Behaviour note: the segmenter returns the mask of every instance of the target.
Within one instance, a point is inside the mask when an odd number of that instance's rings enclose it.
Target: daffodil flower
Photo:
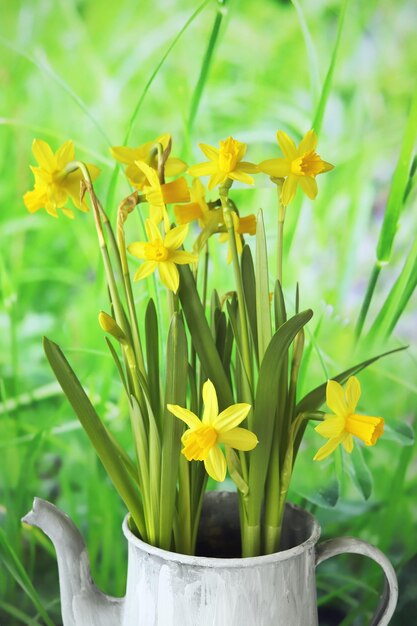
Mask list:
[[[186,224],[198,219],[200,227],[203,228],[214,222],[219,226],[224,224],[223,216],[223,212],[221,208],[211,209],[208,204],[205,198],[205,190],[204,186],[198,178],[194,178],[190,190],[190,203],[174,206],[174,213],[178,224]]]
[[[138,161],[144,162],[149,165],[152,169],[156,170],[158,166],[157,156],[157,152],[151,149],[157,144],[161,144],[163,152],[166,150],[171,141],[171,134],[163,134],[154,140],[141,145],[135,148],[125,147],[111,147],[111,155],[117,160],[127,165],[126,172],[126,176],[134,188],[141,190],[147,184],[151,184],[145,173],[136,163]],[[165,175],[168,177],[174,177],[183,172],[187,169],[187,165],[181,159],[174,157],[169,157],[165,163]]]
[[[253,214],[243,217],[238,216],[236,212],[232,211],[232,217],[234,225],[234,231],[237,251],[239,255],[242,254],[243,245],[241,235],[246,234],[254,235],[256,232],[256,216]],[[227,231],[222,233],[219,238],[220,243],[229,242],[227,262],[231,264],[232,258],[232,253],[229,238],[229,234]]]
[[[304,192],[309,198],[314,199],[318,193],[318,189],[316,179],[317,175],[331,170],[335,167],[322,159],[316,152],[317,140],[317,136],[314,130],[309,130],[300,143],[298,149],[290,137],[283,131],[277,131],[277,140],[284,157],[262,161],[259,165],[259,170],[275,178],[285,178],[282,188],[281,195],[281,201],[284,206],[288,205],[294,197],[299,183]]]
[[[360,384],[357,378],[353,376],[348,379],[345,392],[340,384],[333,380],[328,380],[326,392],[326,403],[335,414],[326,415],[324,420],[314,429],[321,435],[329,439],[327,443],[319,449],[313,460],[322,460],[332,453],[341,443],[347,452],[351,453],[353,449],[353,436],[359,438],[368,446],[373,446],[382,435],[384,428],[384,420],[380,417],[375,417],[357,414],[355,410],[361,394]]]
[[[211,189],[223,183],[228,179],[234,180],[249,184],[254,184],[254,179],[248,174],[259,172],[258,167],[254,164],[242,160],[246,152],[247,145],[230,137],[219,142],[219,148],[215,148],[206,144],[199,144],[200,149],[210,161],[190,167],[188,171],[192,176],[199,176],[210,175],[210,179],[207,187]]]
[[[143,173],[147,181],[143,186],[143,191],[150,208],[150,219],[158,225],[163,219],[165,228],[168,231],[170,224],[169,217],[166,208],[166,204],[170,204],[176,202],[186,202],[190,200],[190,195],[187,183],[183,176],[169,183],[160,184],[157,172],[144,162],[137,160],[136,165]]]
[[[58,217],[58,208],[65,215],[70,218],[74,217],[73,211],[65,206],[70,197],[77,208],[83,211],[88,211],[87,201],[80,199],[80,183],[83,177],[79,169],[68,174],[64,168],[71,162],[75,160],[75,151],[73,142],[69,139],[54,153],[47,142],[35,138],[32,145],[33,154],[38,163],[38,167],[31,167],[35,180],[34,189],[26,193],[23,197],[24,203],[31,214],[43,208],[53,217]],[[99,169],[95,166],[88,163],[87,168],[93,181],[99,175]]]
[[[135,281],[141,280],[148,276],[157,269],[160,277],[165,286],[175,293],[178,291],[179,283],[179,274],[176,264],[188,264],[197,261],[198,256],[194,254],[180,250],[178,250],[182,245],[187,235],[189,225],[179,226],[169,230],[163,238],[157,226],[154,221],[147,219],[145,225],[148,238],[148,242],[136,242],[129,245],[128,250],[133,256],[146,261],[139,268],[133,277]]]
[[[208,379],[203,386],[203,394],[204,410],[202,420],[189,410],[176,405],[167,404],[167,409],[178,418],[185,422],[189,429],[185,431],[182,437],[183,448],[181,453],[189,460],[204,461],[206,471],[213,479],[219,482],[224,481],[226,474],[226,459],[220,447],[220,443],[242,451],[249,451],[256,447],[258,440],[255,434],[246,429],[237,426],[246,418],[252,406],[245,403],[239,403],[230,406],[219,414],[216,390],[212,382]]]

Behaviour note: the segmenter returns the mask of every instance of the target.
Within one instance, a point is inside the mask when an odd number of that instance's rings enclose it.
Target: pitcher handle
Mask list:
[[[331,539],[320,544],[316,547],[316,566],[322,562],[334,556],[345,553],[359,554],[370,558],[379,564],[383,571],[385,580],[383,592],[380,603],[370,625],[373,626],[387,626],[396,608],[398,597],[398,583],[395,571],[392,565],[385,555],[379,549],[364,541],[350,537]]]

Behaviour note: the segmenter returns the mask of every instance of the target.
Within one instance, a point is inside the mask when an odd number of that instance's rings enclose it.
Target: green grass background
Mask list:
[[[322,440],[309,430],[293,481],[292,499],[312,510],[322,522],[324,536],[353,535],[370,541],[388,553],[400,576],[400,604],[393,624],[403,625],[416,611],[416,451],[412,436],[416,415],[417,371],[415,273],[416,193],[411,179],[406,203],[397,189],[393,204],[401,208],[390,262],[381,271],[360,344],[354,349],[354,329],[368,284],[392,179],[406,131],[412,148],[416,130],[407,124],[417,73],[417,8],[413,0],[293,0],[232,0],[222,3],[169,0],[113,3],[69,0],[3,0],[0,34],[0,552],[0,625],[60,623],[54,550],[40,532],[22,528],[19,520],[30,508],[33,495],[49,498],[70,514],[85,535],[96,581],[107,593],[123,594],[125,577],[125,548],[119,527],[124,512],[83,432],[56,384],[42,352],[41,337],[46,334],[62,346],[99,410],[130,450],[126,408],[114,368],[97,321],[97,312],[106,306],[106,289],[91,215],[55,220],[44,213],[28,215],[21,196],[31,185],[31,138],[40,137],[56,147],[71,137],[81,158],[99,165],[103,170],[96,187],[111,216],[129,188],[121,172],[112,187],[114,167],[108,147],[122,144],[129,131],[128,145],[138,145],[166,131],[173,134],[174,154],[199,163],[198,141],[213,144],[230,134],[249,144],[248,158],[256,162],[279,155],[274,132],[282,128],[298,139],[310,128],[321,101],[323,114],[318,151],[337,168],[319,179],[319,195],[315,202],[300,199],[290,208],[287,222],[284,291],[293,302],[296,280],[300,285],[302,306],[314,308],[309,366],[302,379],[304,392],[360,359],[407,343],[410,349],[379,362],[362,375],[361,411],[384,416],[390,429],[376,447],[314,465],[311,458]],[[360,558],[334,559],[320,567],[318,580],[322,624],[368,625],[382,582],[377,569]],[[276,214],[274,190],[265,177],[258,177],[256,190],[237,188],[233,195],[243,215],[263,207],[272,251]],[[389,338],[378,332],[371,346],[365,338],[399,275],[406,288],[393,294],[402,314]],[[225,248],[217,247],[210,270],[210,286],[226,291],[233,283],[224,279]],[[328,94],[323,92],[343,8],[346,12]],[[138,303],[147,295],[136,287]],[[360,486],[352,468],[360,466]],[[37,589],[28,588],[25,571]],[[407,181],[409,166],[407,161],[402,170]],[[401,271],[409,254],[407,273]],[[41,615],[46,608],[51,622]]]

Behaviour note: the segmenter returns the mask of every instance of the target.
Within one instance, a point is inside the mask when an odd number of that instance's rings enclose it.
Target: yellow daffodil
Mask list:
[[[256,216],[253,214],[243,217],[239,217],[236,212],[232,212],[232,217],[234,225],[235,238],[237,250],[239,255],[242,253],[243,246],[242,241],[242,235],[247,234],[254,235],[256,232]],[[227,231],[220,234],[219,241],[222,243],[229,242],[229,235]],[[227,263],[232,262],[232,251],[229,243]]]
[[[177,223],[182,224],[189,223],[195,220],[198,220],[200,227],[203,228],[214,221],[219,225],[224,224],[223,216],[223,212],[221,208],[211,209],[205,199],[205,189],[199,178],[194,178],[190,190],[190,203],[174,206],[174,211]]]
[[[247,416],[251,408],[250,404],[242,403],[232,405],[219,414],[216,390],[212,382],[208,379],[203,386],[204,413],[201,421],[192,411],[176,405],[167,404],[167,409],[178,418],[185,422],[189,429],[185,431],[182,440],[184,447],[181,452],[189,461],[193,460],[204,461],[206,471],[213,479],[219,482],[224,481],[226,474],[226,459],[219,445],[224,444],[229,447],[244,451],[252,450],[257,445],[258,440],[255,434],[238,426]]]
[[[150,219],[158,225],[163,219],[165,228],[168,231],[170,224],[168,214],[166,208],[166,204],[170,204],[176,202],[188,202],[190,198],[189,188],[183,176],[169,183],[160,184],[157,172],[144,162],[138,160],[136,164],[139,170],[143,171],[145,177],[147,182],[143,186],[143,191],[150,208]]]
[[[327,162],[322,160],[320,156],[316,153],[317,139],[316,133],[312,130],[309,130],[300,143],[298,149],[290,137],[283,131],[277,131],[277,140],[284,157],[262,161],[259,165],[259,170],[275,178],[285,178],[282,188],[281,195],[281,201],[284,206],[288,205],[294,197],[299,183],[304,192],[309,198],[314,199],[318,191],[316,179],[317,175],[331,170],[334,166]]]
[[[180,250],[178,250],[182,245],[187,235],[189,225],[179,226],[169,230],[163,238],[157,226],[154,221],[147,219],[145,225],[148,238],[148,242],[137,242],[133,243],[128,246],[128,251],[133,255],[140,259],[145,261],[137,271],[134,277],[135,281],[143,279],[148,276],[157,269],[162,282],[172,291],[176,293],[179,286],[179,273],[176,265],[193,263],[198,259],[197,255]]]
[[[137,189],[141,190],[145,184],[151,184],[151,183],[142,169],[138,167],[136,161],[146,162],[152,169],[156,170],[158,165],[157,158],[157,150],[152,150],[157,144],[161,144],[163,151],[166,151],[171,141],[171,134],[165,134],[158,137],[154,140],[146,143],[136,148],[122,147],[111,147],[111,155],[118,161],[127,165],[126,171],[126,175],[130,183]],[[183,172],[187,169],[187,164],[178,158],[172,157],[168,157],[165,164],[165,177],[173,177]]]
[[[70,162],[75,160],[75,151],[73,142],[68,139],[54,154],[47,142],[35,138],[32,145],[32,152],[38,163],[38,167],[30,166],[35,178],[34,189],[26,193],[23,197],[27,209],[32,213],[43,208],[54,217],[58,217],[58,208],[69,218],[73,218],[73,212],[65,206],[70,197],[77,208],[83,211],[88,211],[88,206],[85,200],[80,200],[80,183],[83,177],[79,169],[71,173],[66,172],[65,168]],[[87,167],[90,175],[93,180],[99,175],[99,169],[95,166],[88,163]]]
[[[255,180],[248,174],[259,172],[258,167],[254,164],[242,161],[247,149],[247,145],[230,137],[219,142],[219,148],[215,148],[206,144],[199,144],[200,149],[210,161],[190,167],[188,171],[192,176],[199,176],[210,175],[210,179],[207,187],[211,189],[223,183],[228,179],[236,180],[248,184],[253,184]]]
[[[326,392],[326,403],[335,415],[326,415],[324,420],[314,429],[321,435],[329,439],[327,443],[319,449],[313,460],[322,460],[332,453],[341,443],[347,452],[351,453],[353,449],[353,436],[358,437],[368,446],[373,446],[383,433],[384,427],[384,420],[380,417],[375,417],[357,414],[355,410],[361,394],[360,384],[357,378],[353,376],[348,379],[345,392],[340,384],[333,380],[328,380]]]

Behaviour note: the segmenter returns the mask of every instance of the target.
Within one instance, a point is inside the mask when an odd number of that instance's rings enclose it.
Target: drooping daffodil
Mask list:
[[[245,234],[254,235],[256,232],[256,216],[252,214],[242,217],[238,216],[234,210],[232,216],[234,227],[234,233],[236,244],[236,248],[239,255],[242,254],[243,247],[242,240],[242,235]],[[232,251],[229,239],[229,234],[227,231],[221,233],[219,239],[220,243],[229,242],[227,262],[231,264],[232,258]]]
[[[137,165],[137,161],[145,162],[152,170],[157,170],[158,164],[158,153],[157,146],[159,144],[163,152],[166,151],[171,142],[171,134],[164,134],[153,140],[134,148],[122,146],[111,148],[111,154],[118,161],[127,165],[126,171],[126,175],[132,186],[139,190],[143,189],[145,184],[150,184],[145,172]],[[174,177],[183,172],[187,169],[187,164],[178,158],[169,156],[166,161],[164,168],[166,177]]]
[[[281,194],[281,201],[284,206],[288,205],[295,196],[298,184],[309,198],[314,199],[318,192],[316,176],[334,169],[333,165],[323,160],[316,152],[317,142],[317,136],[314,130],[309,130],[303,138],[297,148],[293,140],[283,131],[277,131],[277,140],[284,157],[266,160],[259,164],[259,170],[275,178],[284,178]]]
[[[166,232],[169,228],[170,222],[166,207],[166,204],[170,204],[176,202],[187,202],[191,199],[187,183],[183,176],[177,179],[168,183],[161,184],[157,172],[144,162],[140,161],[136,161],[136,165],[144,174],[146,181],[142,189],[150,208],[150,219],[158,225],[163,219]]]
[[[219,414],[216,390],[212,382],[208,379],[203,386],[203,392],[204,412],[201,420],[191,411],[177,405],[167,404],[167,409],[178,418],[185,422],[188,427],[182,437],[183,448],[182,453],[187,460],[203,461],[207,472],[215,481],[222,482],[226,476],[226,459],[219,445],[222,444],[241,451],[249,451],[256,447],[258,440],[255,434],[239,425],[247,416],[252,406],[245,403],[233,404]]]
[[[321,435],[330,440],[319,449],[313,460],[322,460],[330,455],[340,443],[349,454],[353,449],[353,436],[359,438],[368,446],[373,446],[382,435],[384,428],[384,418],[364,415],[359,414],[355,412],[361,393],[360,383],[356,377],[352,376],[347,382],[345,392],[339,383],[333,380],[328,380],[326,391],[326,403],[335,414],[326,414],[324,420],[314,429]]]
[[[223,183],[228,179],[239,181],[248,184],[254,184],[254,178],[249,175],[259,172],[257,165],[249,162],[242,161],[247,149],[247,145],[231,137],[226,138],[228,139],[219,141],[219,149],[205,144],[199,144],[200,148],[209,161],[199,164],[190,167],[188,171],[192,176],[201,176],[210,175],[210,179],[207,187],[211,189]]]
[[[145,225],[148,242],[135,242],[129,245],[127,249],[133,255],[140,259],[146,261],[139,268],[133,277],[135,281],[141,280],[148,276],[157,269],[160,277],[165,286],[176,294],[179,286],[179,273],[176,265],[181,264],[189,264],[197,261],[199,256],[179,249],[182,245],[188,233],[188,225],[178,226],[168,231],[163,238],[154,221],[147,219]]]
[[[69,198],[80,211],[88,211],[88,205],[85,199],[80,198],[80,184],[83,178],[81,171],[77,169],[69,173],[65,168],[70,163],[75,160],[75,151],[74,144],[71,140],[67,141],[54,153],[48,143],[39,139],[34,139],[32,146],[32,152],[38,163],[38,167],[30,166],[35,178],[34,189],[25,193],[23,199],[28,210],[32,213],[44,208],[48,214],[54,217],[58,217],[58,210],[61,210],[63,214],[70,218],[74,217],[73,211],[66,206]],[[94,165],[88,164],[87,169],[92,180],[96,179],[100,170]]]

